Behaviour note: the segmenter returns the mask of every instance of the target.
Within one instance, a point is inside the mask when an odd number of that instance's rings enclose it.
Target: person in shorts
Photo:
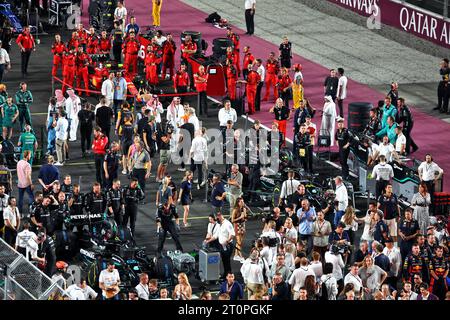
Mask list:
[[[385,222],[389,229],[389,236],[393,238],[394,243],[397,243],[397,220],[400,215],[400,209],[397,196],[393,193],[392,188],[393,190],[392,184],[387,184],[384,192],[378,199],[378,207],[383,213]]]

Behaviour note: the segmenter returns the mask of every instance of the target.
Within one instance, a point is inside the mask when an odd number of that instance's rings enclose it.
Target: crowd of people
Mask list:
[[[179,251],[183,251],[181,227],[190,228],[189,215],[194,190],[211,187],[211,211],[203,246],[220,252],[223,268],[219,299],[328,300],[448,300],[448,233],[444,218],[435,216],[434,191],[443,171],[428,154],[418,170],[420,182],[419,190],[410,201],[412,206],[402,210],[392,185],[393,173],[392,162],[418,149],[411,136],[414,120],[404,98],[399,97],[397,83],[393,83],[384,101],[370,111],[370,120],[363,133],[369,138],[363,142],[370,150],[367,166],[372,170],[371,177],[376,180],[376,197],[363,217],[356,217],[355,203],[349,203],[349,169],[347,162],[353,135],[344,125],[343,107],[347,94],[347,79],[343,68],[332,69],[324,82],[324,103],[320,131],[312,121],[317,114],[306,97],[301,64],[293,64],[292,44],[284,36],[278,53],[271,52],[266,62],[253,55],[248,45],[243,48],[242,70],[239,36],[229,27],[225,34],[234,45],[227,48],[225,60],[227,95],[217,115],[218,127],[223,138],[223,171],[226,177],[216,173],[209,182],[207,171],[211,140],[195,111],[181,95],[192,90],[200,95],[199,116],[209,117],[206,90],[208,76],[203,67],[193,74],[188,60],[199,50],[189,35],[180,46],[182,59],[178,71],[174,72],[177,46],[171,35],[159,30],[145,51],[144,70],[138,68],[139,37],[142,32],[133,16],[127,25],[127,11],[120,1],[115,14],[115,28],[109,33],[78,25],[66,44],[59,35],[54,35],[52,76],[56,77],[62,65],[62,86],[50,97],[46,122],[47,133],[46,162],[40,169],[37,181],[32,180],[32,164],[39,146],[33,128],[30,112],[34,97],[24,81],[14,96],[8,95],[4,84],[0,85],[0,98],[3,141],[11,140],[18,118],[20,126],[20,161],[16,164],[18,200],[11,194],[13,183],[4,159],[0,158],[0,201],[2,236],[16,250],[42,266],[44,272],[66,288],[66,298],[80,300],[100,298],[83,277],[77,284],[67,273],[67,263],[56,259],[53,235],[67,228],[66,218],[85,213],[105,217],[135,234],[139,207],[151,201],[146,185],[151,178],[158,183],[155,199],[158,240],[156,256],[162,256],[166,238],[170,235]],[[242,141],[238,127],[236,86],[238,82],[245,83],[248,115],[260,111],[261,101],[269,101],[273,90],[273,106],[269,111],[275,117],[266,142],[280,150],[286,148],[287,129],[292,127],[294,166],[302,166],[305,174],[314,175],[313,150],[319,136],[328,136],[330,145],[338,144],[342,175],[334,178],[334,194],[329,203],[322,207],[312,206],[305,186],[291,167],[281,185],[280,198],[265,218],[260,235],[249,250],[244,248],[249,199],[243,197],[245,191],[256,191],[261,176],[267,173],[258,160],[250,166],[237,164],[236,159],[245,155],[247,149],[263,150],[263,129],[258,120],[251,126],[250,142]],[[101,273],[98,284],[104,299],[174,299],[189,300],[194,296],[187,274],[178,273],[178,284],[171,291],[144,273],[140,275],[140,283],[126,295],[120,292],[120,275],[110,261]],[[61,167],[69,162],[69,142],[79,141],[82,157],[94,156],[96,182],[85,195]],[[102,83],[100,97],[96,106],[86,102],[80,96],[90,96],[88,69],[94,55],[111,56],[114,62],[123,64],[123,70],[112,70]],[[26,27],[16,41],[22,53],[22,75],[27,76],[28,61],[35,44]],[[130,100],[126,78],[140,73],[145,76],[148,87]],[[175,96],[169,105],[164,105],[154,93],[168,79],[173,85]],[[254,1],[248,1],[247,17],[248,34],[253,34]],[[154,26],[159,26],[162,1],[153,0]],[[169,174],[176,170],[185,174],[178,185]],[[205,290],[200,298],[208,301],[213,295]],[[238,274],[232,267],[232,260],[241,263]],[[9,64],[9,57],[0,50],[0,58]],[[30,204],[29,210],[23,206],[26,193]],[[356,235],[360,225],[364,229],[360,238]],[[35,181],[41,187],[42,191],[35,191]],[[242,276],[243,284],[235,279]]]

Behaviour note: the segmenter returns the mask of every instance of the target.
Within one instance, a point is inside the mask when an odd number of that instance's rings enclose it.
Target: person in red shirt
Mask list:
[[[65,52],[63,56],[63,83],[62,90],[64,95],[66,92],[67,87],[72,87],[75,75],[76,68],[75,63],[76,57],[74,53],[74,50],[70,50]]]
[[[83,51],[83,47],[81,45],[78,47],[78,51],[76,55],[76,76],[77,88],[80,89],[81,87],[81,80],[83,79],[86,96],[90,96],[89,89],[88,64],[89,66],[90,62],[90,59],[88,54],[87,54]],[[79,97],[81,95],[81,91],[79,89],[78,93]]]
[[[226,59],[226,72],[227,86],[228,96],[230,100],[234,102],[236,99],[236,85],[238,77],[237,71],[233,63],[230,59]]]
[[[181,64],[180,69],[174,76],[173,80],[174,84],[174,92],[177,93],[186,93],[190,84],[190,81],[188,73],[186,71],[186,66],[185,64]]]
[[[26,26],[23,31],[17,38],[16,42],[18,45],[21,51],[21,64],[22,76],[25,77],[28,73],[28,71],[27,73],[30,56],[32,51],[35,51],[35,42],[33,37],[30,32],[30,27]]]
[[[172,79],[174,72],[175,61],[175,57],[176,45],[171,34],[169,34],[171,33],[167,34],[167,38],[164,42],[162,47],[163,55],[163,65],[162,74],[164,78],[168,78],[166,72],[168,67],[169,69],[169,79]]]
[[[278,98],[278,93],[276,85],[277,85],[278,79],[279,67],[279,63],[275,58],[275,53],[271,52],[267,61],[266,62],[266,73],[265,77],[266,89],[266,93],[264,97],[263,101],[267,101],[269,98],[270,94],[270,90],[273,86],[275,100],[276,99]]]
[[[181,44],[182,58],[183,64],[184,62],[187,66],[188,61],[188,57],[189,58],[197,52],[197,44],[193,42],[191,37],[190,35],[186,35],[184,42]]]
[[[96,54],[98,50],[99,40],[98,36],[96,35],[95,30],[92,26],[89,30],[89,34],[87,37],[87,46],[86,53],[91,54]]]
[[[255,71],[251,68],[253,67],[250,63],[248,66],[247,80],[242,80],[243,83],[246,83],[246,93],[248,105],[248,114],[251,115],[255,113],[255,102],[257,86],[261,79],[260,75]]]
[[[52,46],[51,50],[53,54],[53,61],[52,76],[56,76],[57,74],[58,67],[61,66],[62,68],[63,56],[63,55],[66,50],[66,46],[65,45],[61,40],[61,36],[57,33],[55,36],[55,41]]]
[[[205,66],[201,65],[200,64],[198,72],[194,74],[194,80],[196,89],[199,94],[199,115],[203,115],[204,114],[207,118],[208,116],[207,103],[207,87],[208,75],[205,71]]]
[[[124,70],[128,73],[132,75],[136,74],[137,72],[137,65],[138,53],[140,49],[140,44],[135,37],[135,33],[134,32],[130,32],[129,36],[123,45],[124,61]]]
[[[84,52],[86,49],[88,37],[88,34],[84,28],[82,23],[79,23],[77,27],[77,28],[76,32],[79,40],[79,44],[83,46]]]
[[[292,81],[289,75],[289,71],[286,67],[281,69],[281,74],[278,79],[277,88],[278,86],[279,95],[283,100],[285,106],[289,107],[290,93],[291,88],[292,84]]]
[[[245,46],[243,52],[244,50],[243,65],[244,67],[249,65],[249,64],[253,65],[255,58],[251,52],[250,53],[250,48],[249,46]],[[244,69],[246,70],[243,70],[243,76],[245,80],[246,78],[248,73],[248,69]]]
[[[146,79],[149,85],[154,87],[158,85],[159,80],[157,70],[157,64],[161,61],[161,57],[156,54],[152,51],[152,47],[153,46],[149,45],[147,47],[147,51],[146,56],[144,61],[145,65]]]
[[[107,32],[105,30],[101,32],[101,36],[99,40],[99,48],[98,50],[100,54],[104,54],[108,56],[108,60],[109,58],[109,54],[111,50],[112,46],[111,39],[107,36]]]
[[[72,31],[72,36],[70,40],[68,41],[67,48],[70,50],[78,50],[78,46],[80,45],[79,36],[78,38],[78,34],[75,30],[73,33]]]
[[[96,179],[101,185],[103,182],[103,164],[107,146],[108,146],[108,139],[102,132],[100,127],[96,126],[94,129],[94,140],[92,146],[92,150],[94,155],[96,172]]]
[[[233,32],[231,27],[228,27],[227,30],[227,38],[231,40],[233,44],[233,51],[237,59],[239,66],[239,55],[240,49],[239,47],[240,43],[239,36]],[[240,76],[240,68],[238,65],[237,67],[238,71],[239,69],[238,76]]]
[[[226,59],[231,61],[234,66],[235,66],[238,76],[240,75],[240,69],[238,55],[235,54],[233,50],[233,47],[227,47],[226,54]]]

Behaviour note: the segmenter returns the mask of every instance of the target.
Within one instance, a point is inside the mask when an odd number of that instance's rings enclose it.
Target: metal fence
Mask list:
[[[64,290],[55,283],[22,255],[16,251],[0,238],[0,268],[2,272],[0,274],[0,299],[9,300],[41,300],[58,299],[62,297]]]

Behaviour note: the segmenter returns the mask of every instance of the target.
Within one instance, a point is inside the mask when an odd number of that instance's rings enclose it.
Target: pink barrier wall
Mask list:
[[[442,47],[450,48],[450,21],[445,21],[443,18],[431,13],[427,13],[418,8],[388,0],[326,0],[335,4],[352,11],[362,16],[368,17],[368,27],[377,27],[374,23],[379,22],[399,29],[434,43]]]

